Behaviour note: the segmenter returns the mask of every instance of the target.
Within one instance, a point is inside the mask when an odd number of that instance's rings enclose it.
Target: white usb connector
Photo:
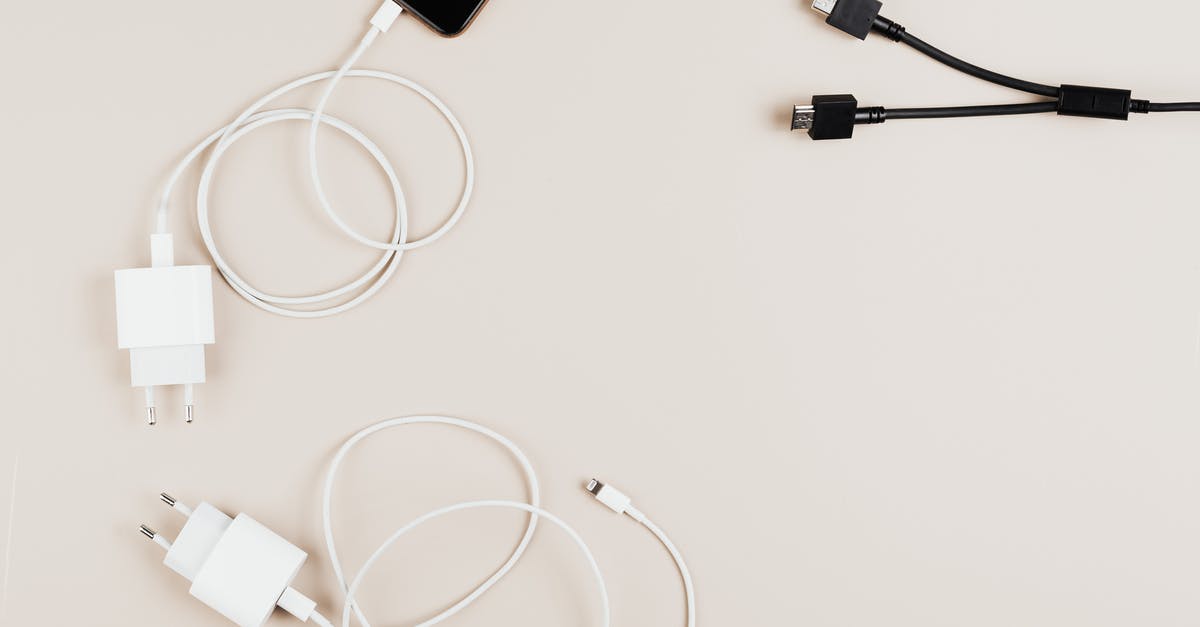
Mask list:
[[[370,21],[371,26],[384,33],[386,33],[402,14],[404,10],[398,3],[393,0],[385,0],[373,16]]]
[[[151,235],[151,267],[116,271],[115,275],[118,342],[120,348],[130,350],[131,386],[144,388],[147,419],[152,426],[157,420],[155,387],[184,385],[185,416],[189,423],[194,419],[194,386],[206,380],[205,345],[215,343],[211,266],[175,266],[172,235],[165,233]]]
[[[593,478],[588,484],[586,489],[596,497],[596,499],[616,513],[621,514],[628,514],[631,510],[638,511],[632,508],[632,499],[619,490],[603,483]]]
[[[670,553],[678,569],[684,585],[687,607],[687,627],[695,627],[696,615],[694,585],[690,572],[681,553],[664,531],[633,505],[631,498],[620,490],[592,478],[585,488],[601,503],[617,514],[624,514],[641,524],[655,536]]]

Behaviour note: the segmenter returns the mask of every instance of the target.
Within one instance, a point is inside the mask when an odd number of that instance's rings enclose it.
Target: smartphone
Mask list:
[[[465,31],[471,24],[488,0],[395,0],[402,6],[443,36],[452,37],[459,35]]]

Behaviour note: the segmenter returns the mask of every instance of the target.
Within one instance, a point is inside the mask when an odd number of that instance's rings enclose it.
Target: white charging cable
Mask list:
[[[404,10],[392,0],[385,0],[371,20],[370,28],[355,50],[337,71],[314,74],[297,79],[267,94],[240,113],[232,122],[213,133],[194,148],[170,174],[156,214],[156,234],[169,233],[169,210],[174,191],[186,171],[207,152],[197,190],[196,207],[199,230],[213,262],[231,287],[252,304],[272,313],[295,318],[318,318],[345,312],[374,296],[393,275],[404,252],[431,244],[441,238],[457,224],[469,204],[475,184],[474,158],[465,130],[448,106],[427,89],[412,80],[386,72],[352,68],[381,33],[387,32]],[[364,245],[384,251],[376,263],[362,275],[334,290],[303,296],[287,296],[272,294],[256,288],[236,271],[220,252],[210,226],[210,190],[217,166],[228,149],[247,134],[270,124],[295,120],[311,122],[308,141],[309,170],[313,186],[322,208],[340,230]],[[464,187],[457,206],[443,224],[430,234],[409,242],[408,207],[396,170],[381,149],[363,133],[344,121],[325,115],[325,109],[335,89],[343,78],[368,78],[386,81],[413,91],[434,106],[450,125],[460,145],[466,169]],[[376,241],[362,235],[345,223],[330,203],[320,178],[317,147],[318,129],[323,123],[347,135],[370,153],[389,180],[394,198],[396,216],[394,229],[388,241]],[[293,108],[262,110],[271,102],[302,87],[324,81],[329,81],[316,109]]]
[[[364,429],[352,437],[342,446],[334,457],[326,478],[322,510],[325,542],[339,587],[346,598],[344,621],[347,625],[348,613],[352,607],[361,625],[370,625],[353,597],[358,584],[374,564],[400,536],[429,520],[463,509],[506,506],[527,511],[533,514],[517,547],[505,563],[482,584],[457,603],[416,627],[431,627],[456,614],[471,604],[508,574],[524,554],[533,538],[539,515],[545,515],[541,508],[540,485],[532,465],[524,453],[509,439],[481,425],[455,418],[440,416],[417,416],[387,420]],[[385,430],[416,424],[430,424],[450,426],[470,431],[490,439],[504,447],[518,462],[524,475],[529,497],[528,503],[504,503],[497,501],[466,503],[428,513],[400,529],[372,553],[353,583],[349,586],[336,546],[332,513],[332,503],[336,477],[347,454],[364,439]],[[565,525],[560,525],[572,536],[590,562],[603,590],[604,583],[590,551],[575,532]],[[604,606],[607,615],[608,601],[605,593]]]
[[[335,455],[326,478],[322,508],[325,540],[338,586],[344,597],[341,619],[341,627],[350,627],[353,616],[364,627],[371,626],[356,598],[363,581],[382,557],[407,533],[433,520],[464,511],[484,509],[507,509],[525,512],[530,516],[519,544],[503,564],[479,586],[450,607],[416,627],[432,627],[452,617],[468,607],[509,574],[528,549],[539,521],[544,520],[562,529],[572,539],[586,559],[599,589],[604,627],[611,626],[611,610],[606,583],[596,559],[580,535],[566,522],[541,507],[539,481],[528,458],[513,442],[486,427],[460,419],[443,416],[416,416],[388,420],[364,429],[348,440]],[[392,428],[421,424],[449,426],[477,433],[501,445],[519,462],[529,494],[528,501],[485,500],[453,504],[424,514],[396,530],[368,558],[349,583],[336,547],[331,507],[337,474],[348,453],[365,438]],[[243,627],[261,627],[276,605],[300,619],[325,627],[334,627],[334,623],[316,610],[316,603],[290,586],[307,555],[245,514],[232,519],[205,503],[193,509],[164,494],[162,500],[189,520],[173,543],[143,524],[140,531],[168,552],[164,564],[193,582],[191,594]],[[687,626],[695,626],[695,604],[692,578],[680,552],[662,530],[632,505],[631,499],[616,489],[593,480],[586,489],[614,512],[624,513],[646,526],[667,549],[676,564],[683,580],[687,604]]]
[[[447,416],[417,416],[388,420],[364,429],[347,441],[336,454],[326,478],[323,505],[323,519],[326,545],[337,581],[345,596],[341,625],[349,627],[352,610],[363,627],[371,625],[354,598],[361,583],[379,559],[402,537],[423,524],[453,513],[477,509],[514,509],[531,514],[526,530],[518,546],[504,564],[482,584],[457,603],[416,627],[431,627],[457,614],[484,594],[509,573],[524,554],[533,536],[539,518],[543,518],[564,530],[578,546],[587,560],[599,587],[602,601],[603,625],[610,626],[611,610],[605,582],[595,557],[577,532],[561,519],[540,507],[540,491],[536,474],[527,457],[515,444],[503,436],[478,424]],[[332,517],[332,501],[337,474],[348,453],[363,440],[382,431],[402,426],[434,423],[468,430],[493,440],[509,451],[519,463],[525,476],[530,496],[529,503],[495,500],[468,502],[449,506],[427,513],[397,530],[373,552],[349,586],[336,547]],[[592,479],[586,489],[614,512],[626,514],[649,529],[670,553],[683,579],[687,604],[687,626],[695,626],[695,606],[693,581],[682,555],[665,533],[632,504],[632,500],[616,489]],[[333,623],[314,611],[312,620],[323,627],[333,627]]]

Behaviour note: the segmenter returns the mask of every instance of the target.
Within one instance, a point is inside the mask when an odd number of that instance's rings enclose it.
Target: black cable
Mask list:
[[[1188,111],[1200,112],[1200,102],[1183,102],[1179,103],[1150,103],[1148,106],[1148,112],[1190,112]]]
[[[872,29],[893,40],[907,45],[933,59],[965,74],[1002,86],[1038,95],[1057,98],[1059,94],[1059,87],[1030,82],[1004,75],[972,64],[947,53],[911,34],[901,25],[883,16],[877,16]]]
[[[1061,99],[1067,87],[1056,87],[1018,79],[982,68],[951,55],[907,32],[905,27],[894,21],[880,15],[875,17],[872,29],[894,41],[903,43],[937,61],[966,74],[1002,86],[1038,95]],[[1200,111],[1200,102],[1162,103],[1149,103],[1145,101],[1132,101],[1132,112],[1143,113]],[[980,113],[971,115],[1001,115],[1024,112],[1015,111],[1010,113],[1000,113],[996,114]],[[1086,98],[1095,99],[1096,93],[1085,94]],[[1097,88],[1084,88],[1093,91],[1104,91]],[[947,115],[942,117],[960,117]],[[1072,90],[1080,88],[1072,86]]]
[[[884,120],[955,118],[1049,113],[1056,112],[1057,102],[1039,102],[1024,104],[969,106],[922,108],[884,109]]]

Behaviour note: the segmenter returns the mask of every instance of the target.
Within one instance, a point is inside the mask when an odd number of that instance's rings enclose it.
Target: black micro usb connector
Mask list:
[[[813,9],[826,15],[828,24],[863,41],[872,33],[880,34],[893,41],[907,45],[927,56],[962,73],[1002,86],[1048,99],[1030,103],[997,105],[897,109],[879,107],[860,108],[852,95],[826,95],[814,97],[810,105],[798,105],[793,109],[792,130],[806,130],[814,140],[851,139],[855,125],[878,124],[891,120],[1001,116],[1042,113],[1127,121],[1130,113],[1200,111],[1200,102],[1162,103],[1133,99],[1129,90],[1073,85],[1052,86],[1018,79],[977,66],[944,52],[909,33],[904,26],[879,14],[883,7],[881,0],[813,0]]]

